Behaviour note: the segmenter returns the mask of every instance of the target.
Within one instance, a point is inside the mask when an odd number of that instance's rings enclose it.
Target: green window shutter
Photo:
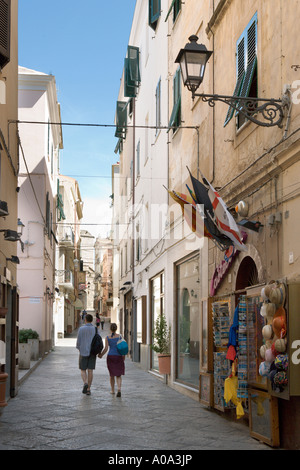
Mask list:
[[[252,22],[247,30],[247,47],[246,51],[247,55],[247,60],[245,65],[246,69],[244,79],[241,90],[240,96],[248,97],[252,81],[257,63],[257,18],[255,18]]]
[[[116,146],[114,152],[115,154],[120,153],[118,154],[122,153],[123,147],[123,139],[121,138],[119,138]]]
[[[161,79],[160,79],[156,88],[156,96],[155,94],[156,102],[156,131],[158,131],[158,129],[161,125]]]
[[[131,78],[130,73],[129,60],[127,57],[124,62],[124,96],[127,97],[136,97],[137,90],[136,89],[135,83]]]
[[[65,220],[66,217],[65,216],[63,208],[64,204],[63,201],[61,193],[60,195],[59,184],[59,178],[57,181],[57,203],[58,217],[58,221]]]
[[[128,64],[129,76],[130,80],[135,86],[139,86],[141,80],[140,78],[139,57],[139,48],[137,47],[132,46],[128,46],[127,53]]]
[[[248,97],[257,64],[257,15],[256,13],[240,37],[237,42],[236,65],[237,80],[233,96]],[[234,108],[229,107],[224,124],[224,128],[230,121],[234,114]],[[235,104],[237,104],[236,100]]]
[[[139,140],[137,145],[136,152],[136,176],[139,176],[140,174],[140,140]]]
[[[174,23],[176,19],[179,12],[181,8],[181,0],[172,0],[172,2],[168,11],[167,15],[165,19],[165,23],[167,21],[173,9],[173,21]]]
[[[119,138],[125,138],[126,133],[127,119],[127,102],[119,102],[118,100],[116,108],[116,129],[115,136]]]
[[[153,28],[155,31],[157,23],[161,13],[161,0],[149,0],[149,26]]]
[[[169,123],[169,127],[177,127],[180,125],[181,119],[181,98],[180,73],[180,69],[178,69],[174,77],[173,82],[173,111],[172,109],[171,117]]]

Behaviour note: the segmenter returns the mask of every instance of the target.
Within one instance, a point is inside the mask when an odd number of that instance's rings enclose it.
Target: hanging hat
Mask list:
[[[268,299],[270,299],[270,295],[274,287],[275,289],[276,285],[275,281],[270,281],[270,282],[266,287],[265,285],[264,292]]]
[[[260,311],[260,315],[264,318],[268,317],[267,316],[267,304],[265,301],[261,307]]]
[[[262,359],[265,359],[265,353],[267,348],[266,345],[262,345],[260,348],[260,355]]]
[[[266,349],[265,354],[265,360],[270,363],[274,362],[275,358],[275,355],[273,353],[272,348],[270,349]]]
[[[273,343],[271,347],[272,354],[273,354],[275,360],[276,356],[280,353],[276,350],[275,346],[275,343]]]
[[[282,338],[280,339],[276,339],[274,343],[275,349],[280,353],[282,353],[286,351],[286,345],[287,343],[286,338]]]
[[[281,316],[276,316],[273,320],[272,324],[274,332],[278,339],[279,338],[284,338],[286,335],[286,316],[284,315],[279,315]]]
[[[286,294],[286,289],[284,284],[282,283],[279,284],[279,285],[272,289],[271,290],[269,294],[269,297],[270,301],[278,306],[283,306],[285,302]]]
[[[264,301],[267,301],[268,300],[268,296],[267,296],[265,291],[265,287],[263,287],[261,291],[261,296]]]
[[[275,374],[273,379],[276,386],[280,386],[281,387],[287,385],[288,381],[287,375],[285,371],[280,371]]]
[[[270,325],[265,325],[262,329],[262,334],[265,339],[268,340],[272,338],[273,334],[272,326]]]
[[[267,303],[266,308],[267,317],[273,317],[276,311],[276,305],[273,303]]]
[[[268,362],[264,361],[263,363],[262,361],[259,367],[259,375],[264,376],[262,377],[268,376],[270,368],[270,364]]]
[[[288,367],[288,355],[286,354],[278,354],[276,358],[275,359],[274,363],[276,367],[278,370],[282,370],[287,371]]]

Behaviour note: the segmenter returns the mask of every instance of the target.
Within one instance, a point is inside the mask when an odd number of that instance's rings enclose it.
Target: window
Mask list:
[[[62,195],[60,192],[60,189],[59,180],[57,180],[57,213],[58,211],[57,217],[58,221],[65,220],[66,217],[65,216],[63,208],[64,205]]]
[[[137,144],[136,153],[136,177],[137,179],[140,175],[140,139]]]
[[[116,128],[115,137],[121,138],[125,138],[126,134],[127,118],[127,102],[122,102],[118,101],[117,103],[116,110],[116,123],[117,127]]]
[[[157,23],[161,13],[161,0],[149,0],[149,26],[153,29],[155,30],[157,25]]]
[[[176,129],[176,128],[180,126],[181,120],[181,80],[180,69],[178,69],[175,74],[173,81],[173,108],[171,116],[169,123],[169,127],[173,127],[173,133]]]
[[[172,2],[171,4],[167,15],[165,21],[167,21],[172,11],[173,11],[173,23],[175,22],[178,15],[181,9],[181,0],[172,0]]]
[[[176,376],[178,380],[195,387],[198,388],[199,384],[199,372],[200,332],[200,326],[199,275],[199,255],[181,263],[176,266],[177,302],[177,359]]]
[[[51,222],[51,209],[50,205],[49,192],[47,192],[46,197],[46,225],[45,230],[48,237],[50,240],[51,235],[51,231],[52,227]]]
[[[156,88],[156,92],[155,96],[156,100],[156,135],[158,134],[161,124],[161,79],[160,79]]]
[[[130,98],[136,97],[138,88],[141,80],[140,78],[139,57],[139,48],[132,46],[128,46],[127,51],[127,57],[124,63],[124,96],[127,97],[132,97]]]
[[[233,95],[243,97],[257,97],[257,14],[255,14],[238,40],[236,50],[236,67],[237,81]],[[237,125],[238,130],[245,122],[247,120],[243,114],[236,111]],[[224,127],[230,122],[234,114],[234,109],[230,107],[225,120]],[[236,101],[234,105],[238,105]]]
[[[151,317],[152,333],[154,330],[154,326],[157,318],[164,313],[164,273],[162,273],[151,280]],[[151,365],[152,369],[158,370],[158,357],[156,352],[152,350]]]
[[[0,33],[0,69],[9,63],[10,59],[10,34],[11,12],[11,0],[0,0],[0,26],[1,24]]]

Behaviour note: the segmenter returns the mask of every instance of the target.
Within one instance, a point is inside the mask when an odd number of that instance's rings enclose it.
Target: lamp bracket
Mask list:
[[[198,94],[192,89],[192,98],[201,97],[203,102],[208,102],[209,106],[214,107],[216,102],[220,101],[228,105],[236,111],[244,115],[249,120],[260,126],[267,127],[277,126],[282,128],[282,122],[284,118],[284,113],[283,108],[290,106],[290,99],[288,93],[285,93],[281,99],[272,99],[223,95],[212,94],[214,95],[206,94]]]

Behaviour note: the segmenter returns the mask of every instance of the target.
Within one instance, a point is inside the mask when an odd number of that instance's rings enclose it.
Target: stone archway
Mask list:
[[[258,284],[258,271],[256,265],[254,261],[250,256],[246,256],[240,264],[237,275],[236,280],[236,291],[239,291],[251,286]]]
[[[239,258],[240,263],[238,268],[236,272],[236,277],[235,282],[236,290],[241,290],[252,285],[258,284],[262,284],[265,280],[265,271],[262,264],[260,256],[256,248],[252,245],[248,245],[248,251],[245,253],[240,253]]]

